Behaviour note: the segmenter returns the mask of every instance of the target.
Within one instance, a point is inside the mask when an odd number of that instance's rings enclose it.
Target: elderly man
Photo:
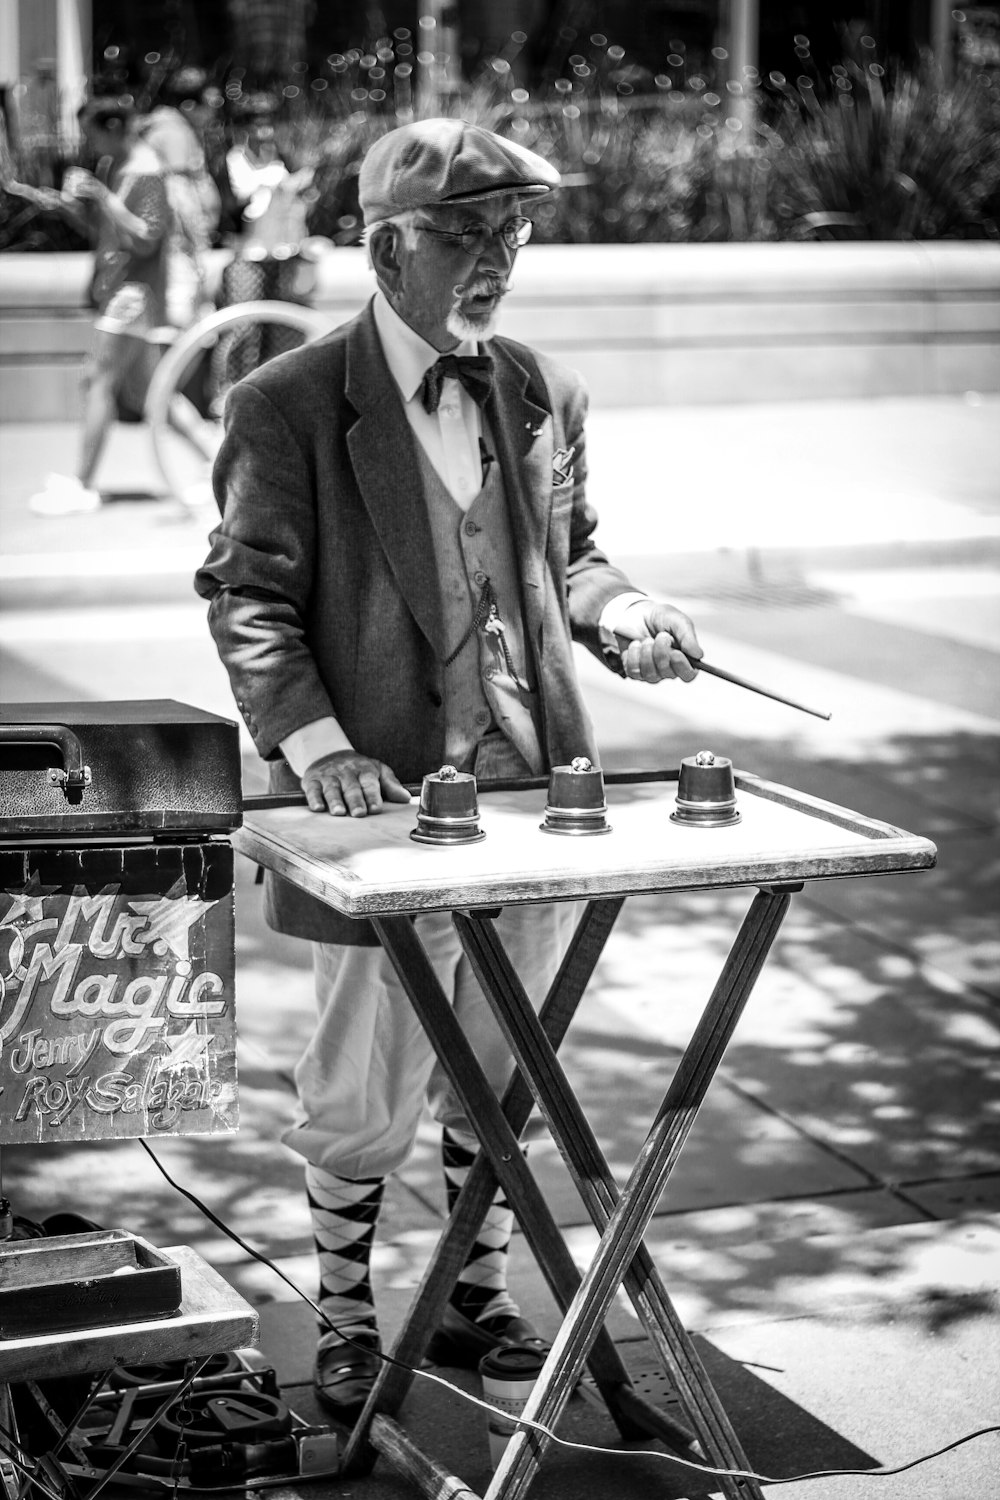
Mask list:
[[[492,335],[514,262],[532,229],[523,208],[559,184],[548,163],[509,140],[457,119],[432,119],[397,128],[369,149],[358,182],[377,290],[362,313],[324,338],[272,362],[233,389],[214,481],[223,516],[197,583],[238,704],[277,790],[301,789],[317,815],[365,817],[409,798],[404,786],[447,762],[482,779],[538,775],[579,755],[598,756],[573,667],[571,641],[580,641],[614,670],[641,681],[692,680],[701,651],[691,621],[679,610],[638,593],[592,541],[596,518],[585,497],[584,390],[578,377],[520,344]],[[318,1022],[296,1070],[300,1114],[283,1138],[303,1159],[319,1257],[324,1315],[315,1371],[316,1393],[333,1416],[349,1421],[357,1414],[378,1369],[378,1330],[369,1277],[369,1252],[385,1179],[410,1153],[426,1098],[443,1129],[443,1162],[449,1206],[466,1176],[478,1144],[385,956],[365,924],[346,919],[290,885],[267,877],[267,922],[313,942]],[[507,1292],[506,1269],[512,1214],[498,1196],[428,1351],[437,1362],[471,1366],[498,1344],[545,1345]],[[418,917],[419,935],[494,1088],[503,1090],[512,1062],[446,913]],[[543,998],[571,934],[573,909],[552,904],[507,909],[497,921],[504,945],[535,1004]]]

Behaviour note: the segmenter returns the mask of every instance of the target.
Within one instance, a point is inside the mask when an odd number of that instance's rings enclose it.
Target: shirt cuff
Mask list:
[[[599,628],[602,646],[615,651],[619,649],[616,633],[616,627],[621,624],[625,613],[631,605],[649,598],[644,593],[637,591],[621,593],[609,600],[602,611],[599,621]]]
[[[301,778],[308,766],[322,756],[353,748],[337,720],[332,716],[325,716],[299,728],[280,741],[281,750],[293,771]]]

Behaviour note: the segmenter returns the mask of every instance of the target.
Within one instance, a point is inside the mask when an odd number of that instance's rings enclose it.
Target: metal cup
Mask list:
[[[452,765],[443,765],[439,771],[423,778],[416,828],[411,831],[410,838],[421,843],[454,845],[481,841],[485,836],[478,823],[478,804],[476,780],[474,774],[458,772]]]
[[[607,808],[605,798],[603,774],[599,767],[595,767],[587,757],[577,757],[568,765],[553,767],[550,774],[545,820],[540,826],[542,831],[547,833],[578,836],[608,833],[612,828],[606,821]]]
[[[731,760],[717,756],[712,751],[703,751],[682,760],[679,775],[675,810],[670,815],[671,820],[678,823],[708,828],[732,825],[742,818],[736,807],[734,776]]]

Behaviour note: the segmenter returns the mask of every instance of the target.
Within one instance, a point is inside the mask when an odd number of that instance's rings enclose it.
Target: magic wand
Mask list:
[[[831,720],[831,713],[817,710],[718,667],[711,665],[703,659],[686,658],[693,668],[786,705],[824,720]],[[620,635],[616,635],[620,651],[623,655],[632,641]]]
[[[688,658],[692,666],[713,676],[824,720],[830,720],[832,716],[830,712],[821,711],[779,694],[708,663],[704,659],[698,660]]]

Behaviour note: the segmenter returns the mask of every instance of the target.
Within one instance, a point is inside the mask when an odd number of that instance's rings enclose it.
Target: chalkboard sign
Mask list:
[[[232,1132],[238,1123],[235,1041],[233,855],[229,842],[207,840],[196,844],[0,849],[0,1145]]]

